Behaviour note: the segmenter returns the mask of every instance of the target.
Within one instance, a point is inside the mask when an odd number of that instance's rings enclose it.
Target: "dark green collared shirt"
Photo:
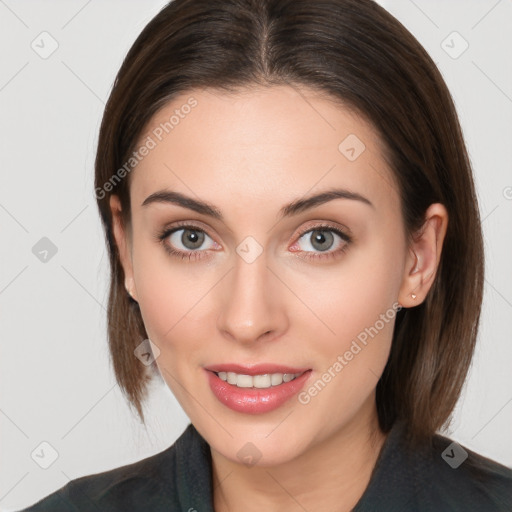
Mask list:
[[[403,423],[397,422],[393,427],[382,448],[368,485],[352,512],[512,512],[512,469],[486,458],[439,435],[434,436],[431,443],[413,451],[408,451],[405,444]],[[100,473],[77,478],[32,506],[19,512],[77,512],[119,511],[128,512],[214,512],[213,505],[211,452],[209,446],[190,423],[175,443],[162,452],[131,464]]]

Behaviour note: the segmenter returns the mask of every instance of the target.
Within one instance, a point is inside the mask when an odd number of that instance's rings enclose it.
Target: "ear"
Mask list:
[[[125,278],[125,288],[135,301],[137,300],[133,274],[133,269],[131,247],[131,239],[129,231],[123,222],[122,215],[122,210],[120,200],[117,195],[112,195],[109,202],[112,215],[112,229],[119,255]]]
[[[425,222],[419,231],[413,235],[413,241],[409,247],[402,283],[397,301],[404,307],[413,307],[422,303],[427,295],[434,281],[438,267],[448,223],[448,214],[446,208],[441,203],[434,203],[429,206],[425,213]]]

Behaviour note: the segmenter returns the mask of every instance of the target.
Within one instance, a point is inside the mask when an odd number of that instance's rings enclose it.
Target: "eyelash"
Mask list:
[[[184,251],[176,250],[164,242],[174,232],[186,229],[204,233],[209,236],[205,230],[197,226],[185,222],[177,224],[174,227],[165,229],[157,233],[155,239],[163,245],[164,249],[169,255],[185,260],[193,261],[206,257],[201,255],[206,250],[188,251]],[[351,237],[339,229],[326,223],[310,227],[298,234],[297,241],[305,235],[313,231],[329,231],[335,233],[345,242],[341,248],[333,251],[312,255],[308,253],[304,258],[308,260],[321,260],[330,259],[339,256],[347,250],[352,241]]]

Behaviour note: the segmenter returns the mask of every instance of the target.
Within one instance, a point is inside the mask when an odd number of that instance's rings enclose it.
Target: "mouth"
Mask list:
[[[219,366],[204,368],[210,389],[221,404],[237,412],[252,414],[258,414],[271,411],[281,406],[287,402],[303,388],[312,374],[312,368],[294,368],[275,365],[262,365],[242,368],[238,365],[219,365]]]

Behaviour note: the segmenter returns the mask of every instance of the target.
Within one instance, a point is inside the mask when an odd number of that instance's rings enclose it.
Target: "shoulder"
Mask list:
[[[416,470],[424,476],[422,492],[425,502],[430,503],[432,509],[456,511],[508,512],[512,511],[512,469],[493,460],[475,452],[445,436],[437,434],[432,438],[431,445],[424,458],[424,464]]]
[[[18,512],[37,512],[50,511],[55,512],[96,511],[147,510],[158,511],[178,509],[177,491],[174,480],[176,476],[176,456],[178,451],[185,448],[190,432],[190,426],[175,443],[163,451],[133,463],[99,473],[83,476],[72,480],[62,487],[33,505]]]
[[[389,434],[381,450],[367,488],[353,512],[394,512],[400,510],[412,510],[419,512],[512,512],[512,469],[475,452],[440,434],[436,434],[420,443],[411,444],[406,422],[402,420],[396,422]]]

